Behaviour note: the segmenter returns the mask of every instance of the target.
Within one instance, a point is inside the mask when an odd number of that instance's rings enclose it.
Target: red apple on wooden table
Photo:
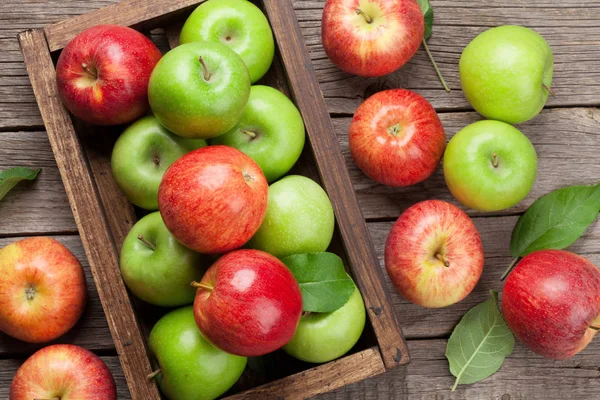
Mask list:
[[[290,271],[280,260],[269,254],[258,250],[238,250],[225,255],[209,268],[200,283],[193,283],[198,289],[194,303],[194,313],[196,322],[203,335],[215,346],[229,353],[241,356],[260,356],[276,350],[288,343],[293,337],[302,313],[302,298],[299,285]]]
[[[260,227],[266,212],[268,196],[268,183],[258,165],[247,155],[231,147],[219,145],[206,147],[186,154],[171,165],[164,175],[159,189],[158,200],[161,215],[167,228],[184,246],[203,254],[220,254],[239,248],[247,242]]]
[[[420,95],[405,89],[394,89],[380,92],[368,98],[356,111],[349,129],[349,142],[351,154],[358,167],[370,178],[382,184],[400,187],[410,186],[427,179],[436,169],[444,153],[446,142],[445,132],[436,112],[429,102]]]
[[[436,200],[429,200],[415,204],[404,212],[395,223],[387,239],[385,250],[385,265],[392,282],[404,298],[421,306],[435,308],[448,306],[465,298],[473,289],[479,280],[483,269],[484,261],[483,247],[478,231],[468,216],[457,207],[447,202]]]
[[[513,333],[528,347],[535,352],[545,357],[558,360],[569,358],[584,349],[593,338],[600,328],[600,271],[588,260],[571,252],[560,250],[540,250],[527,255],[521,260],[510,274],[505,284],[502,299],[502,309],[506,322]]]
[[[66,345],[53,345],[40,350],[31,356],[18,370],[11,384],[9,400],[117,400],[115,383],[109,369],[99,357],[87,350],[78,346]]]
[[[76,36],[61,52],[56,67],[57,85],[60,97],[68,110],[77,117],[92,124],[103,125],[115,125],[129,123],[144,115],[149,109],[147,94],[149,78],[155,66],[161,57],[161,53],[155,45],[141,33],[131,28],[114,25],[99,25],[87,29]]]
[[[86,298],[86,284],[83,270],[78,260],[64,245],[54,239],[43,237],[37,237],[20,240],[0,249],[0,331],[20,340],[32,343],[48,342],[61,336],[71,329],[79,319],[84,309]]]
[[[328,0],[324,8],[322,22],[322,38],[324,49],[333,63],[345,72],[366,77],[375,77],[390,74],[405,64],[416,52],[422,41],[424,33],[424,19],[422,11],[415,0]]]

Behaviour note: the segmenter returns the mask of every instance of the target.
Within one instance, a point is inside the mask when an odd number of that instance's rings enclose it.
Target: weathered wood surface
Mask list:
[[[530,122],[519,126],[536,147],[539,160],[538,174],[535,185],[527,198],[515,207],[495,214],[511,215],[523,211],[536,199],[552,190],[567,185],[579,183],[594,183],[600,180],[600,108],[557,108],[547,110]],[[39,166],[44,169],[37,181],[19,185],[0,205],[0,235],[42,232],[77,232],[45,132],[0,132],[0,168],[16,165]],[[401,189],[382,186],[369,179],[355,166],[349,154],[347,142],[347,133],[351,118],[333,118],[333,122],[364,216],[369,219],[394,219],[404,210],[415,202],[431,198],[442,199],[456,203],[446,187],[441,168],[428,180],[412,187]],[[448,138],[468,124],[481,118],[473,112],[440,113]],[[483,214],[468,209],[469,214],[476,216]]]
[[[550,101],[549,106],[600,106],[600,98],[597,94],[600,88],[600,61],[597,56],[600,52],[597,29],[597,22],[600,17],[600,0],[584,2],[578,0],[562,1],[557,0],[528,2],[520,0],[493,0],[479,3],[470,1],[433,0],[435,15],[434,33],[429,43],[443,73],[453,90],[451,94],[446,94],[441,87],[424,51],[420,49],[414,59],[399,71],[385,78],[367,79],[352,77],[339,71],[327,59],[320,43],[320,20],[324,0],[294,0],[298,18],[330,111],[334,113],[351,114],[364,97],[376,88],[390,86],[413,89],[426,96],[436,108],[446,110],[464,110],[469,108],[460,91],[457,63],[464,46],[479,33],[489,27],[504,24],[521,24],[534,28],[546,37],[555,52],[555,77],[553,85],[559,95]],[[30,0],[26,2],[1,2],[2,27],[0,32],[0,127],[42,125],[14,37],[20,31],[57,22],[67,17],[82,14],[116,2],[117,0],[68,1],[52,0]]]
[[[381,88],[404,87],[415,90],[426,96],[439,111],[449,136],[479,117],[473,112],[450,113],[470,110],[459,89],[457,62],[463,47],[478,33],[490,26],[512,23],[530,26],[544,35],[553,47],[555,55],[555,77],[553,85],[559,96],[550,100],[549,107],[573,107],[548,110],[521,128],[536,146],[540,160],[540,172],[532,193],[522,204],[508,212],[519,213],[536,197],[565,184],[588,183],[600,180],[599,157],[600,114],[598,108],[580,108],[600,105],[598,91],[600,84],[600,1],[552,0],[530,2],[493,0],[479,3],[469,1],[432,0],[436,15],[433,35],[429,44],[453,91],[449,96],[443,92],[422,49],[401,71],[387,78],[365,80],[340,73],[327,59],[320,43],[320,17],[324,0],[293,0],[294,6],[330,111],[339,118],[333,120],[365,216],[377,221],[368,224],[378,255],[382,256],[385,239],[395,217],[410,204],[426,198],[450,199],[440,173],[413,189],[390,189],[376,185],[361,174],[349,159],[345,139],[350,115],[365,96]],[[572,360],[557,362],[544,360],[518,345],[499,373],[483,382],[449,392],[452,381],[444,356],[445,338],[466,310],[486,298],[488,289],[502,289],[499,276],[510,261],[508,241],[517,216],[488,217],[473,213],[484,242],[486,263],[482,279],[472,294],[461,303],[443,310],[427,310],[408,304],[390,288],[397,313],[405,329],[413,361],[409,366],[319,397],[326,400],[357,399],[533,399],[598,398],[600,341],[596,341]],[[0,11],[0,169],[14,165],[42,166],[43,171],[35,182],[21,183],[0,204],[0,238],[0,247],[14,240],[13,236],[36,234],[75,234],[76,229],[64,190],[30,86],[15,37],[19,31],[52,23],[111,4],[118,0],[29,0],[25,2],[1,2]],[[69,341],[108,354],[114,352],[109,330],[93,285],[80,240],[77,236],[58,236],[84,263],[90,296],[89,308],[76,331],[58,341]],[[600,266],[600,227],[596,223],[573,248]],[[20,344],[0,334],[0,358],[23,358],[37,348]],[[0,398],[7,398],[8,386],[20,361],[2,360],[0,364]],[[107,361],[114,369],[121,392],[119,398],[128,399],[126,387],[115,357],[106,357]]]
[[[424,400],[536,400],[597,399],[600,388],[600,374],[597,361],[600,357],[600,346],[588,347],[578,356],[570,360],[556,362],[542,359],[529,351],[518,343],[513,354],[507,358],[500,371],[483,382],[473,385],[459,386],[455,393],[449,390],[453,383],[453,377],[448,374],[447,362],[444,356],[446,341],[442,340],[409,340],[409,345],[412,361],[408,366],[393,370],[385,374],[315,397],[315,400],[382,400],[399,399]],[[7,399],[11,381],[22,360],[0,360],[0,398]],[[115,377],[118,388],[118,400],[130,400],[119,364],[116,357],[103,357]],[[252,400],[276,400],[276,398],[262,398],[257,396]]]

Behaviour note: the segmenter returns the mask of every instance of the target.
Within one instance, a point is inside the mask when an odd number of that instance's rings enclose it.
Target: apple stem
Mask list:
[[[162,372],[163,371],[159,368],[158,370],[154,371],[151,373],[147,375],[147,380],[150,381],[152,380]]]
[[[312,313],[309,311],[303,311],[301,315],[301,317],[304,317],[309,315]]]
[[[47,399],[37,398],[32,399],[34,400],[61,400],[60,397],[54,397],[51,399]]]
[[[139,234],[138,237],[139,240],[143,243],[149,248],[154,251],[156,250],[156,246],[150,242],[146,239],[145,239],[143,235]]]
[[[254,132],[241,128],[240,127],[240,132],[248,136],[253,139],[256,138],[257,134]]]
[[[544,83],[542,83],[542,87],[547,90],[552,97],[556,97],[556,94],[553,89]]]
[[[359,8],[355,9],[355,11],[357,14],[362,16],[368,24],[371,24],[373,22],[372,18],[368,15],[362,10]]]
[[[190,285],[193,287],[200,289],[204,289],[210,291],[211,291],[215,288],[214,287],[208,284],[197,282],[193,281]]]
[[[512,270],[515,265],[519,259],[519,257],[516,257],[511,263],[502,276],[500,280],[503,281],[509,274]]]
[[[209,81],[212,75],[209,70],[203,58],[200,55],[199,60],[199,61],[203,68],[204,78],[207,81]]]
[[[592,325],[590,325],[589,328],[590,329],[597,331],[600,331],[600,326]]]
[[[436,260],[437,259],[443,263],[445,267],[450,267],[450,265],[448,261],[446,260],[444,256],[439,253],[436,253],[435,256]]]
[[[429,58],[430,62],[431,62],[438,77],[446,92],[449,93],[451,90],[448,86],[445,80],[434,59],[434,58],[429,49],[426,41],[425,38],[422,41],[423,46]]]
[[[499,160],[497,155],[495,152],[492,156],[492,166],[495,168],[497,168],[499,164]]]
[[[84,71],[90,75],[94,78],[97,79],[97,72],[91,68],[90,67],[87,63],[82,63],[81,65]]]

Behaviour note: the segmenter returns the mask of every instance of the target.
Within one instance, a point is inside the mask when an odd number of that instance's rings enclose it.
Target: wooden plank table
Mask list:
[[[485,299],[490,289],[502,290],[500,275],[510,261],[508,246],[511,231],[519,215],[539,196],[564,185],[600,182],[600,11],[600,0],[509,0],[490,0],[478,3],[466,0],[432,0],[435,11],[434,34],[429,43],[439,65],[453,91],[449,95],[443,91],[422,48],[405,67],[391,76],[375,79],[356,78],[341,72],[325,57],[320,38],[320,20],[324,0],[293,0],[307,43],[362,207],[380,258],[383,254],[383,243],[396,217],[406,208],[417,201],[432,198],[454,201],[446,188],[440,171],[424,183],[407,189],[387,188],[370,181],[353,164],[348,154],[347,131],[352,113],[365,97],[383,88],[404,87],[421,93],[437,108],[449,138],[462,127],[480,118],[463,98],[458,77],[458,60],[465,45],[482,30],[502,24],[520,24],[536,29],[548,40],[555,53],[555,77],[552,86],[557,93],[540,116],[520,127],[536,146],[539,158],[539,174],[531,194],[518,206],[498,213],[486,214],[469,211],[482,235],[486,256],[483,277],[473,293],[461,303],[441,310],[428,310],[409,304],[394,292],[393,299],[411,350],[412,362],[408,367],[323,395],[319,399],[531,399],[600,398],[600,339],[593,342],[579,355],[567,361],[555,362],[542,359],[519,344],[498,373],[485,381],[449,392],[453,382],[444,354],[446,341],[454,326],[468,309]],[[25,70],[16,37],[18,32],[100,8],[117,0],[23,0],[0,3],[0,169],[16,165],[43,167],[37,181],[19,184],[0,204],[0,247],[25,236],[50,235],[63,242],[87,265],[78,234]],[[88,273],[90,300],[84,317],[73,330],[58,341],[79,344],[101,355],[115,374],[121,399],[129,398],[114,346],[94,287]],[[21,361],[41,346],[26,345],[0,334],[0,398],[7,398],[10,382]],[[595,223],[571,249],[600,265],[600,224]],[[155,31],[156,39],[164,42],[164,34]]]

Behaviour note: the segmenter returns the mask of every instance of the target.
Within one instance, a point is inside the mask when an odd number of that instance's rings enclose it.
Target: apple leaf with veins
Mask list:
[[[451,372],[456,378],[452,391],[456,390],[457,384],[471,384],[482,380],[490,376],[499,370],[503,363],[505,358],[512,353],[515,342],[514,336],[506,324],[498,306],[498,292],[490,291],[491,297],[473,308],[466,313],[454,330],[448,341],[445,355],[448,360]]]
[[[418,3],[423,13],[424,17],[425,27],[424,32],[424,36],[422,42],[424,48],[433,66],[436,73],[446,92],[450,92],[451,90],[446,83],[428,47],[427,43],[427,39],[431,36],[433,23],[434,13],[433,9],[430,4],[429,0],[417,0]]]
[[[40,170],[38,167],[37,169],[22,167],[14,167],[6,170],[0,171],[0,200],[18,183],[23,180],[32,180],[36,178]]]
[[[282,259],[283,263],[289,268],[300,286],[303,302],[303,312],[332,312],[342,307],[348,300],[354,291],[355,284],[345,271],[343,262],[340,257],[332,253],[322,252],[320,253],[312,253],[292,255]]]

